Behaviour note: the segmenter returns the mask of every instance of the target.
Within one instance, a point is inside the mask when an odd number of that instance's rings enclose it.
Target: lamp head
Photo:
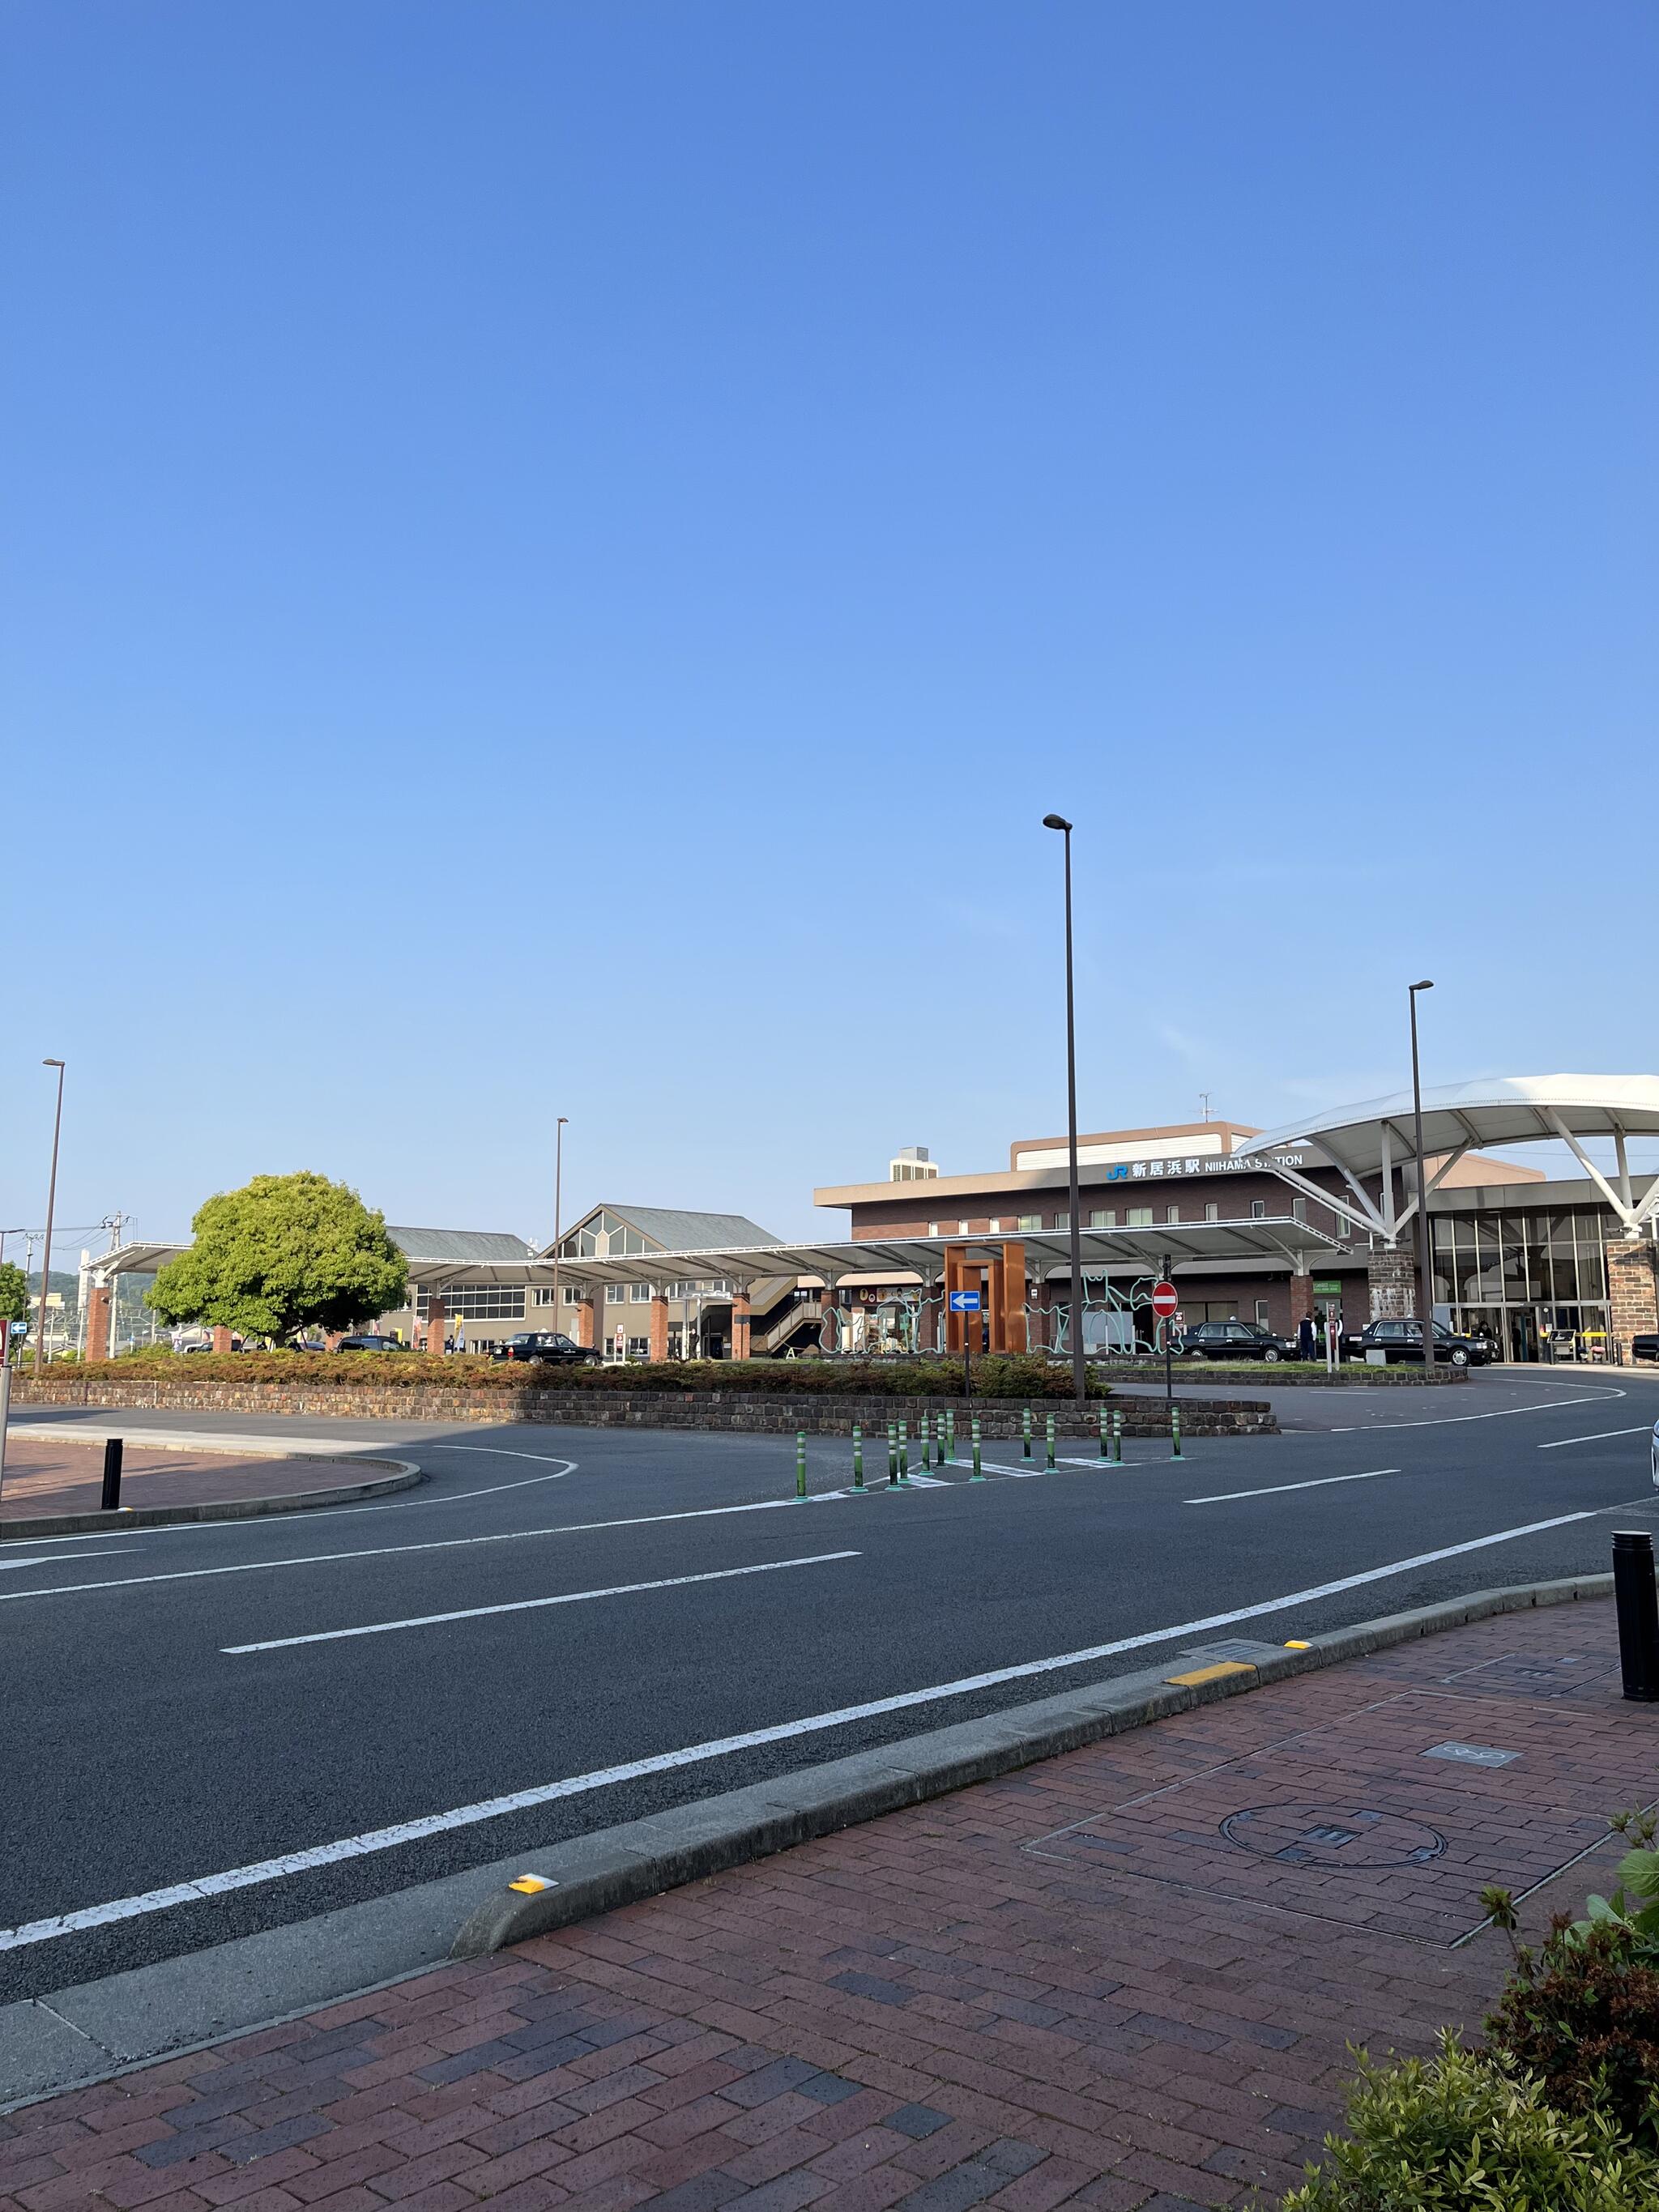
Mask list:
[[[1068,821],[1056,813],[1050,813],[1042,817],[1042,825],[1054,830],[1069,833],[1073,825]]]
[[[1413,993],[1430,989],[1435,987],[1432,981],[1425,980],[1413,983],[1408,989]]]
[[[63,1068],[65,1063],[60,1059],[47,1058],[43,1060],[41,1065]]]

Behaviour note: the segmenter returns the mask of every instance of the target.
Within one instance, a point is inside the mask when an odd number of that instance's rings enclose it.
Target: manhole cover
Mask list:
[[[1234,1848],[1286,1864],[1335,1867],[1349,1869],[1391,1868],[1425,1864],[1442,1856],[1447,1848],[1444,1836],[1425,1822],[1376,1808],[1294,1803],[1244,1808],[1230,1814],[1219,1824],[1220,1832]]]

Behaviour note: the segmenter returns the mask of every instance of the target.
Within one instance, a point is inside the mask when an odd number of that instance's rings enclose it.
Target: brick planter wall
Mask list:
[[[15,1382],[12,1405],[304,1415],[337,1419],[377,1419],[444,1422],[519,1423],[847,1435],[855,1421],[869,1434],[884,1434],[888,1421],[905,1419],[915,1431],[922,1415],[955,1410],[960,1441],[966,1443],[966,1420],[977,1414],[988,1439],[1020,1435],[1024,1402],[921,1397],[786,1397],[732,1393],[515,1389],[457,1389],[433,1387],[307,1389],[304,1385],[167,1382],[94,1382],[72,1377]],[[1267,1403],[1256,1399],[1176,1399],[1185,1435],[1277,1434],[1279,1429]],[[1110,1402],[1127,1436],[1168,1435],[1167,1413],[1162,1398],[1116,1397]],[[1061,1436],[1097,1435],[1097,1407],[1079,1417],[1071,1401],[1033,1401],[1034,1431],[1041,1437],[1050,1410]]]

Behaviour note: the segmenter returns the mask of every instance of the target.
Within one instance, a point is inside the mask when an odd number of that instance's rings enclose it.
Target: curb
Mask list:
[[[1231,1662],[1171,1676],[1169,1664],[1015,1708],[594,1833],[520,1858],[519,1878],[545,1885],[527,1894],[503,1886],[476,1908],[459,1929],[448,1955],[454,1960],[480,1956],[554,1929],[1208,1703],[1492,1615],[1612,1595],[1613,1577],[1606,1574],[1494,1589],[1388,1616],[1310,1639],[1305,1650],[1257,1645],[1249,1664]]]
[[[358,1502],[417,1486],[428,1478],[415,1462],[379,1457],[356,1460],[355,1465],[388,1469],[389,1473],[368,1481],[313,1491],[155,1507],[119,1508],[0,1522],[0,1547],[15,1540],[36,1541],[64,1535],[98,1532],[116,1533],[119,1528],[236,1520]],[[331,1461],[332,1454],[282,1453],[285,1461]]]
[[[0,2006],[0,2113],[288,2021],[498,1948],[1218,1699],[1497,1614],[1609,1596],[1613,1578],[1605,1574],[1501,1588],[1377,1619],[1312,1638],[1305,1650],[1256,1644],[1251,1661],[1205,1664],[1206,1649],[1172,1655],[1163,1665],[710,1798],[667,1812],[100,1979]],[[550,1886],[528,1896],[507,1887],[529,1870]]]

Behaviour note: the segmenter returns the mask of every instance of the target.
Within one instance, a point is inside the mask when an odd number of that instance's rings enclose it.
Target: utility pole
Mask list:
[[[1206,1125],[1211,1118],[1211,1094],[1207,1090],[1200,1093],[1202,1108],[1202,1120]]]
[[[556,1126],[556,1167],[555,1224],[553,1244],[553,1279],[552,1283],[554,1313],[553,1328],[556,1333],[561,1333],[562,1326],[560,1303],[560,1242],[562,1232],[562,1130],[568,1122],[568,1116],[559,1115]]]
[[[1042,817],[1043,826],[1061,832],[1064,839],[1064,897],[1068,1120],[1068,1177],[1071,1349],[1075,1403],[1080,1410],[1087,1401],[1087,1371],[1084,1331],[1076,1079],[1071,838],[1073,824],[1056,813]]]
[[[40,1330],[33,1345],[33,1370],[38,1381],[42,1365],[42,1351],[46,1333],[51,1250],[59,1149],[64,1070],[63,1060],[44,1059],[42,1064],[58,1069],[57,1092],[47,1210],[46,1221],[40,1303]]]

